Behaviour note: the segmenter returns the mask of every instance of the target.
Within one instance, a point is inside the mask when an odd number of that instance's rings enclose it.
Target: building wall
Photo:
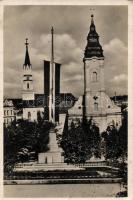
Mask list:
[[[31,108],[23,108],[23,119],[26,120],[33,121],[37,121],[37,113],[40,112],[40,113],[44,112],[44,108],[42,107],[35,107]]]
[[[14,107],[4,107],[4,124],[7,126],[11,124],[11,123],[15,118],[15,116]]]
[[[34,100],[34,92],[30,91],[23,91],[22,96],[23,101],[24,100],[28,100],[26,101],[30,100]]]
[[[100,132],[102,132],[106,130],[107,126],[111,124],[112,122],[115,126],[116,125],[120,126],[122,122],[121,115],[121,111],[120,107],[116,106],[114,103],[105,92],[101,92],[97,93],[97,95],[98,99],[94,100],[93,97],[93,93],[89,92],[87,93],[86,102],[86,118],[89,120],[91,117],[97,126],[98,125]],[[83,103],[83,98],[81,95],[76,103],[73,108],[69,109],[69,126],[73,120],[75,123],[78,118],[81,121],[83,117],[82,110],[83,112],[82,101]],[[96,108],[95,110],[94,105],[95,102],[98,103],[98,109]],[[79,109],[80,108],[82,109]]]
[[[86,59],[85,62],[85,74],[86,78],[85,76],[86,84],[86,92],[87,92],[94,91],[92,92],[99,91],[103,91],[105,90],[104,83],[104,61],[103,59],[99,59],[95,57],[94,57],[90,59]]]

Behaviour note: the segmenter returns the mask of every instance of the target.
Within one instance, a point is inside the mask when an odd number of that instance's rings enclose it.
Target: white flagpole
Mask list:
[[[55,72],[54,57],[54,40],[53,36],[54,32],[53,26],[51,30],[51,36],[52,36],[51,40],[52,38],[51,45],[51,80],[52,78],[51,82],[52,80],[51,87],[52,85],[51,92],[51,98],[52,102],[51,107],[51,118],[53,123],[55,123]]]

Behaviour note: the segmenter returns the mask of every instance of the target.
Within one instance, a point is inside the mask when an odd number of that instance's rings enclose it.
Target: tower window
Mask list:
[[[93,82],[97,82],[97,72],[93,72],[92,75],[92,80]]]
[[[30,122],[31,118],[31,112],[28,112],[28,119]]]
[[[45,163],[47,164],[47,156],[45,159]]]
[[[97,111],[98,111],[98,103],[96,101],[94,104],[94,110]]]
[[[27,83],[27,89],[29,89],[29,83]]]

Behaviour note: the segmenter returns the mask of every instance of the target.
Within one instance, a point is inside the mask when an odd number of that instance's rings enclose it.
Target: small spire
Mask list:
[[[91,24],[94,24],[94,18],[93,20],[94,15],[92,13],[91,18]]]
[[[26,67],[26,65],[30,66],[31,65],[29,56],[28,47],[29,43],[28,42],[28,38],[26,38],[26,43],[25,41],[26,49],[25,60],[24,64]]]

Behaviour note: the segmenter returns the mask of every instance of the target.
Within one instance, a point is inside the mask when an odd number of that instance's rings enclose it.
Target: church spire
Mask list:
[[[91,18],[91,23],[89,32],[87,38],[87,45],[85,49],[84,58],[85,60],[85,58],[98,57],[104,57],[103,54],[102,46],[100,45],[99,40],[99,36],[97,32],[96,33],[96,28],[94,22],[94,16],[92,13]]]
[[[31,66],[29,54],[28,49],[29,42],[28,44],[28,38],[26,38],[26,42],[25,43],[26,47],[25,60],[24,65],[26,66],[28,66],[26,65]]]

